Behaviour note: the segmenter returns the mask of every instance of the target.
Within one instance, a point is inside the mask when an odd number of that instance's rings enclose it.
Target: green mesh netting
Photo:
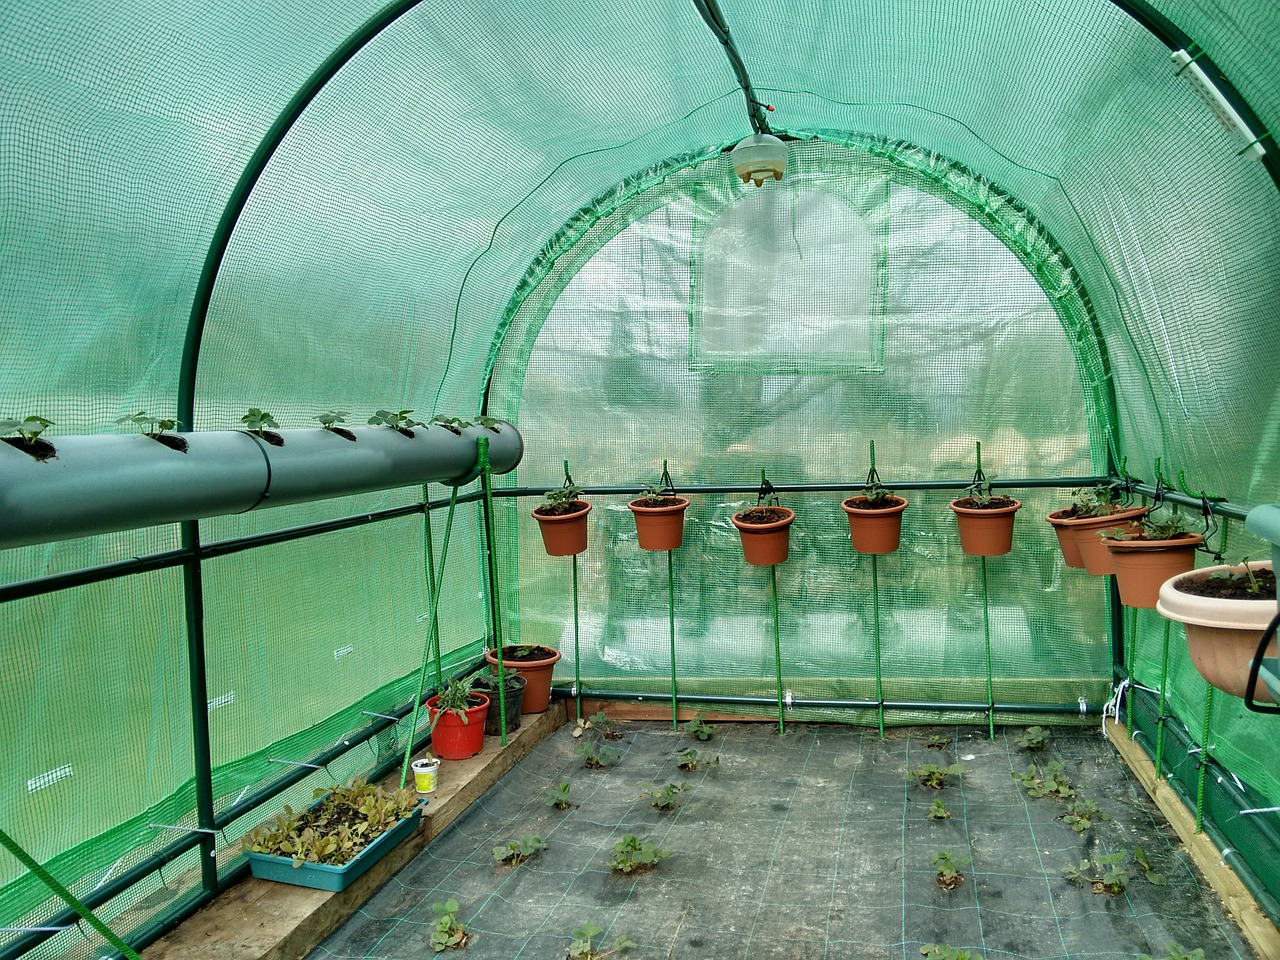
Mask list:
[[[978,438],[992,474],[1044,478],[1105,472],[1109,459],[1151,482],[1155,471],[1245,507],[1276,499],[1280,486],[1280,345],[1273,333],[1280,282],[1280,206],[1269,170],[1248,158],[1174,69],[1162,41],[1106,0],[955,0],[720,4],[773,127],[796,138],[790,179],[744,193],[717,154],[749,132],[739,86],[716,40],[687,0],[412,5],[86,2],[57,6],[17,0],[0,17],[0,416],[43,414],[64,434],[108,432],[121,414],[174,415],[199,276],[235,185],[294,98],[316,94],[260,170],[218,269],[191,387],[193,429],[231,428],[251,405],[296,428],[324,409],[473,413],[483,405],[518,418],[530,451],[516,482],[553,485],[567,456],[581,482],[638,486],[669,460],[679,481],[717,483],[861,480],[871,437],[890,481],[964,479]],[[7,829],[82,894],[164,845],[148,823],[194,824],[184,585],[176,568],[2,604],[0,636],[12,663],[0,728],[9,749],[0,812]],[[216,791],[220,809],[271,781],[277,760],[311,754],[404,698],[424,640],[423,525],[420,517],[222,556],[203,565]],[[1111,671],[1102,586],[1062,567],[1039,516],[1061,503],[1060,490],[1026,491],[1015,556],[987,564],[996,699],[1099,702]],[[902,552],[878,562],[887,696],[982,700],[984,679],[974,663],[981,577],[955,546],[944,490],[913,494]],[[850,555],[832,495],[797,495],[796,555],[778,577],[788,683],[798,697],[869,695],[867,563]],[[681,683],[723,692],[770,693],[768,589],[737,557],[728,497],[696,501],[678,592]],[[661,688],[665,672],[661,562],[636,551],[622,497],[599,497],[583,580],[583,678],[601,686]],[[1265,128],[1280,124],[1280,9],[1265,0],[1160,0],[1152,5],[1228,75]],[[571,608],[566,567],[539,554],[524,500],[497,506],[504,611],[512,637],[568,645]],[[178,549],[178,530],[162,527],[0,552],[2,584]],[[461,510],[442,608],[442,646],[461,663],[488,633],[478,507]],[[400,490],[202,523],[205,542],[419,503],[421,490]],[[1214,754],[1265,795],[1280,797],[1266,721],[1214,702]],[[143,929],[193,892],[191,854],[103,910],[126,929]],[[0,923],[32,924],[58,907],[1,857]],[[306,84],[364,24],[380,16],[389,23],[318,91]],[[1176,656],[1169,688],[1175,713],[1198,731],[1199,678]],[[1154,625],[1143,616],[1138,679],[1151,684]],[[42,955],[97,949],[75,930],[42,947]],[[253,815],[218,839],[224,874]],[[770,224],[770,238],[730,229],[741,198],[745,224]]]

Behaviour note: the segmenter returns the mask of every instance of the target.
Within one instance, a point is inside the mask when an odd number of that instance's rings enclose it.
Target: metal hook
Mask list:
[[[677,496],[673,481],[668,469],[668,462],[664,458],[663,465],[663,470],[660,480],[662,492],[673,497]]]

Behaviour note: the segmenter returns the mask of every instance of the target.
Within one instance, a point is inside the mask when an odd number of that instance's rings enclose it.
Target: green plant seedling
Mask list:
[[[1049,738],[1048,731],[1039,726],[1032,726],[1027,728],[1022,735],[1016,738],[1015,742],[1024,749],[1033,752],[1043,751],[1047,746]]]
[[[571,787],[569,782],[565,781],[547,789],[544,795],[544,802],[553,809],[564,810],[571,808],[575,805],[568,799]]]
[[[601,960],[637,947],[637,943],[624,935],[619,935],[608,948],[602,946],[598,948],[592,946],[592,940],[604,932],[602,927],[589,923],[583,925],[572,932],[573,939],[567,954],[567,960]]]
[[[934,799],[930,808],[926,813],[927,818],[933,820],[938,820],[949,819],[952,815],[940,799]]]
[[[929,944],[920,947],[920,954],[927,960],[982,960],[981,955],[974,957],[971,951],[963,950],[946,945]]]
[[[1186,524],[1177,508],[1172,506],[1165,515],[1154,511],[1134,521],[1136,529],[1113,528],[1102,532],[1107,539],[1121,540],[1148,540],[1152,541],[1177,539],[1187,532]]]
[[[349,785],[315,790],[315,797],[324,799],[313,808],[297,813],[288,806],[272,821],[259,825],[244,836],[242,844],[246,851],[293,858],[295,868],[307,862],[341,865],[353,858],[368,844],[413,812],[419,802],[413,789],[387,791],[363,778],[356,778]]]
[[[1077,865],[1068,865],[1063,871],[1065,879],[1070,882],[1089,885],[1095,894],[1106,893],[1114,896],[1122,893],[1127,886],[1130,878],[1129,872],[1123,863],[1127,855],[1126,851],[1122,850],[1115,853],[1096,857],[1092,859],[1082,858]]]
[[[176,419],[152,417],[143,410],[136,413],[114,419],[115,425],[132,425],[139,428],[142,434],[149,437],[155,437],[175,428],[180,423]]]
[[[1075,800],[1068,803],[1067,809],[1061,819],[1077,833],[1083,833],[1097,822],[1108,821],[1112,819],[1108,814],[1098,808],[1096,802],[1088,800]]]
[[[544,503],[537,507],[535,512],[547,516],[559,516],[577,512],[576,503],[583,497],[583,490],[579,487],[567,481],[563,486],[546,491]]]
[[[526,835],[509,841],[493,848],[493,858],[496,865],[509,865],[514,866],[524,863],[539,852],[548,848],[546,844],[541,837],[534,835]]]
[[[410,438],[414,436],[413,427],[426,426],[420,421],[416,420],[409,416],[413,412],[412,408],[395,412],[383,409],[377,410],[373,416],[369,417],[367,422],[371,425],[384,425]]]
[[[1159,960],[1205,960],[1205,951],[1201,948],[1196,948],[1187,952],[1181,945],[1174,943],[1166,946],[1166,955]],[[1157,960],[1149,955],[1144,954],[1139,956],[1136,960]]]
[[[248,431],[262,437],[267,429],[278,429],[279,425],[271,415],[258,408],[254,407],[249,409],[240,419]]]
[[[473,694],[474,674],[464,677],[448,681],[437,695],[435,707],[436,713],[431,724],[432,730],[440,717],[447,713],[453,713],[465,724],[469,723],[466,710],[475,705],[471,702]]]
[[[43,431],[55,423],[47,418],[32,415],[20,418],[7,418],[0,421],[0,435],[11,433],[17,433],[24,446],[33,446]]]
[[[956,889],[964,883],[964,876],[959,869],[971,862],[968,858],[948,849],[944,849],[935,853],[930,860],[937,869],[937,883],[942,889],[950,891]]]
[[[930,737],[924,742],[927,749],[940,751],[946,749],[951,745],[952,741],[949,737],[939,735]]]
[[[621,757],[620,751],[601,743],[597,743],[584,740],[574,748],[574,754],[583,759],[585,767],[592,769],[602,769],[617,762]]]
[[[606,740],[615,741],[623,738],[623,733],[618,729],[619,723],[601,710],[593,714],[588,718],[587,725],[593,727],[599,731],[602,738]]]
[[[436,915],[430,937],[430,945],[433,951],[437,953],[452,949],[460,949],[465,947],[468,937],[466,926],[455,918],[460,904],[453,898],[443,903],[432,903],[432,910]]]
[[[934,764],[925,764],[907,773],[905,779],[918,781],[922,785],[931,789],[938,790],[944,789],[947,777],[961,777],[966,770],[965,766],[959,763],[954,763],[944,768]]]
[[[715,725],[705,723],[703,719],[704,714],[700,711],[690,720],[680,725],[680,729],[689,734],[699,741],[706,741],[711,739],[716,729]]]
[[[613,846],[614,855],[609,864],[613,870],[626,874],[638,871],[654,869],[659,865],[660,861],[672,855],[672,851],[661,849],[647,841],[640,841],[636,836],[628,834]]]
[[[1131,855],[1134,862],[1143,875],[1144,879],[1151,884],[1162,886],[1167,884],[1167,880],[1163,874],[1155,870],[1143,847],[1135,845]]]
[[[651,806],[661,811],[669,811],[675,808],[681,796],[688,788],[687,784],[668,783],[661,787],[651,784],[643,784],[640,797],[649,797]]]
[[[1069,781],[1062,772],[1063,766],[1060,762],[1052,761],[1046,767],[1046,776],[1040,777],[1035,766],[1029,765],[1026,772],[1022,774],[1011,772],[1011,777],[1025,788],[1029,796],[1036,798],[1050,796],[1062,799],[1067,799],[1074,796],[1075,792]]]
[[[719,762],[718,756],[707,759],[701,756],[697,748],[689,748],[678,753],[678,769],[690,772],[697,770],[700,765],[706,767],[717,766]]]
[[[347,422],[346,418],[350,415],[350,411],[340,410],[329,410],[315,415],[314,419],[320,422],[323,429],[332,431],[337,424]]]

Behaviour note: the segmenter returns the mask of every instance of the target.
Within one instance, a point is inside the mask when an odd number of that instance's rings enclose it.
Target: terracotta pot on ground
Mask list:
[[[1115,573],[1115,562],[1101,534],[1106,531],[1118,528],[1127,533],[1136,533],[1139,529],[1138,521],[1152,510],[1148,505],[1116,509],[1112,514],[1094,517],[1082,517],[1069,519],[1063,522],[1068,535],[1074,539],[1085,569],[1090,575],[1100,576]]]
[[[1161,584],[1167,579],[1191,570],[1195,563],[1195,547],[1205,539],[1200,534],[1188,533],[1169,540],[1103,539],[1112,556],[1121,601],[1123,605],[1145,609],[1156,609]]]
[[[899,548],[902,519],[902,514],[910,503],[904,498],[893,496],[887,498],[881,507],[869,507],[865,495],[845,499],[840,506],[847,516],[853,548],[859,553],[879,555],[895,552]]]
[[[656,506],[646,506],[644,497],[628,502],[628,507],[633,513],[637,530],[639,546],[643,549],[651,551],[666,551],[678,548],[682,545],[684,514],[690,502],[687,498],[677,496],[663,498],[677,502],[671,504]]]
[[[1244,699],[1251,663],[1264,631],[1278,610],[1275,596],[1264,599],[1230,599],[1201,596],[1181,591],[1179,585],[1206,580],[1216,575],[1241,572],[1243,565],[1219,565],[1204,568],[1168,579],[1160,586],[1156,608],[1161,615],[1184,625],[1188,649],[1195,668],[1209,684],[1235,697]],[[1259,701],[1274,702],[1265,686],[1259,683],[1254,696]],[[1271,570],[1271,561],[1249,562],[1249,568]],[[1275,641],[1265,653],[1269,657],[1277,656]]]
[[[426,703],[430,718],[436,722],[431,735],[432,753],[441,759],[454,760],[466,759],[479,753],[483,747],[485,722],[490,700],[485,694],[472,693],[469,701],[476,704],[466,709],[466,723],[457,715],[450,711],[440,712],[436,707],[438,697],[430,697]]]
[[[795,518],[795,512],[788,508],[776,506],[750,508],[736,513],[731,517],[734,525],[739,531],[746,563],[758,566],[771,566],[784,562],[789,555],[789,530]],[[750,523],[741,519],[744,515],[749,516],[760,510],[774,511],[780,517],[767,523]]]
[[[539,521],[539,527],[547,554],[551,556],[571,556],[585,551],[587,544],[587,516],[591,509],[591,505],[585,501],[579,500],[573,503],[578,509],[571,513],[560,515],[543,515],[535,508],[532,515]]]
[[[551,685],[554,666],[561,658],[560,652],[549,647],[536,645],[531,648],[537,655],[534,659],[524,660],[511,659],[512,653],[520,648],[513,646],[503,646],[503,672],[513,672],[525,678],[526,684],[520,708],[521,715],[543,713],[549,706]],[[485,659],[496,671],[498,660],[492,651],[486,651]]]
[[[1021,506],[1021,502],[1013,498],[1003,498],[1011,501],[1011,505],[984,509],[971,506],[974,498],[960,498],[951,502],[950,507],[956,515],[962,550],[967,554],[977,556],[1001,556],[1011,551],[1015,513]]]

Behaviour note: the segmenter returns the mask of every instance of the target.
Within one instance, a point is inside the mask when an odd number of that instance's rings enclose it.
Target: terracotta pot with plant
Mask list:
[[[1084,569],[1093,576],[1114,573],[1114,565],[1110,554],[1098,533],[1106,529],[1118,527],[1131,529],[1136,522],[1149,511],[1150,507],[1126,505],[1123,501],[1123,487],[1118,484],[1101,484],[1093,488],[1073,491],[1073,503],[1067,508],[1050,513],[1046,518],[1055,531],[1066,566]]]
[[[554,666],[561,658],[560,652],[552,647],[534,644],[530,645],[506,645],[502,647],[502,668],[504,672],[514,672],[526,680],[520,707],[520,714],[533,714],[545,712],[549,705]],[[486,651],[485,658],[497,673],[498,659],[492,651]]]
[[[732,517],[732,522],[739,532],[745,559],[748,564],[759,566],[773,566],[785,561],[789,554],[789,532],[795,517],[794,510],[781,506],[772,485],[762,473],[762,482],[756,506],[736,512]]]
[[[1136,521],[1136,529],[1113,528],[1104,532],[1103,541],[1112,555],[1122,605],[1155,610],[1161,585],[1170,578],[1191,570],[1195,564],[1195,550],[1204,540],[1203,535],[1185,530],[1182,519],[1174,509],[1168,516],[1162,518],[1150,512]]]
[[[1183,624],[1189,652],[1194,666],[1204,679],[1214,687],[1241,699],[1245,697],[1250,668],[1263,632],[1277,612],[1276,580],[1271,561],[1246,561],[1236,565],[1217,565],[1174,576],[1160,584],[1156,610],[1166,618]],[[1272,698],[1262,685],[1254,692],[1257,699],[1271,702]],[[1274,635],[1265,656],[1277,657]]]
[[[430,718],[432,752],[441,759],[452,760],[466,759],[479,753],[483,747],[485,721],[490,701],[488,696],[472,691],[472,677],[453,681],[447,683],[439,694],[428,699],[426,703]]]
[[[652,551],[667,551],[681,547],[685,512],[690,503],[688,499],[677,494],[664,460],[663,474],[658,484],[648,486],[639,496],[628,503],[628,508],[632,511],[636,526],[639,545],[642,549]]]
[[[863,494],[845,499],[840,506],[847,516],[853,548],[861,554],[881,555],[895,552],[899,546],[903,513],[909,502],[883,487],[874,463],[874,445],[872,445],[872,465],[868,474]]]
[[[533,510],[532,514],[538,521],[546,552],[551,556],[572,556],[586,551],[588,535],[587,518],[592,506],[582,498],[582,490],[575,485],[569,475],[566,462],[565,481],[561,487],[547,492],[545,502]]]
[[[973,483],[965,489],[966,496],[952,500],[950,507],[956,516],[962,550],[967,554],[975,556],[1001,556],[1011,551],[1015,515],[1022,505],[1017,499],[992,493],[991,481],[982,475],[980,467]]]

